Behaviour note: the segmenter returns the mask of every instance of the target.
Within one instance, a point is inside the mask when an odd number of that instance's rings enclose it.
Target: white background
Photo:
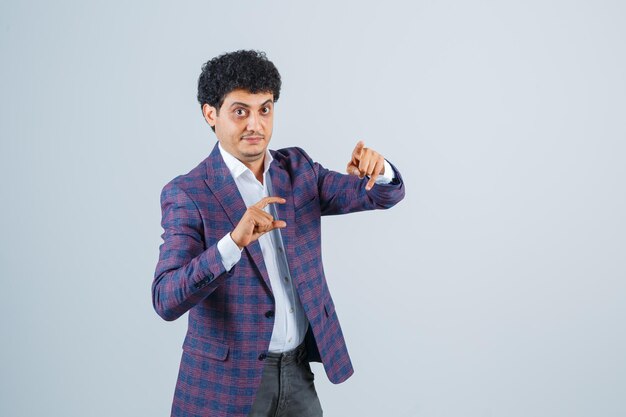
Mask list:
[[[3,2],[0,8],[0,193],[1,197],[0,234],[0,416],[168,416],[187,318],[166,324],[152,311],[150,287],[161,241],[159,193],[166,182],[196,166],[210,151],[216,139],[201,116],[195,88],[202,63],[216,55],[239,48],[265,50],[283,76],[283,89],[277,108],[272,148],[298,145],[327,167],[342,171],[357,140],[362,139],[398,166],[406,182],[407,198],[392,210],[323,219],[325,269],[357,373],[338,387],[329,383],[320,367],[314,367],[325,416],[456,417],[606,417],[626,415],[626,238],[626,122],[626,6],[621,1],[485,1],[341,2],[197,1]]]

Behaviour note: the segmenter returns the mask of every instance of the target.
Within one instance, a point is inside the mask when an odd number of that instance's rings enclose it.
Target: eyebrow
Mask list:
[[[235,106],[241,106],[246,108],[250,108],[251,106],[245,103],[241,102],[234,102],[228,107],[231,108]],[[274,103],[272,99],[269,99],[267,100],[260,105],[263,106],[264,106],[270,103]]]

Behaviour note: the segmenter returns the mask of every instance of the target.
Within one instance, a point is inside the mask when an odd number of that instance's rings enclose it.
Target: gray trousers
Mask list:
[[[303,344],[296,349],[283,353],[270,353],[266,355],[261,383],[251,410],[248,417],[321,417],[323,413],[314,385],[314,377],[309,364],[305,359],[307,355]]]

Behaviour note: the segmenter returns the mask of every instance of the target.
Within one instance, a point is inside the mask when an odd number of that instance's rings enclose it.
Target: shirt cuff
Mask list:
[[[222,263],[226,271],[230,271],[235,264],[240,260],[242,251],[233,240],[229,232],[217,243],[217,248],[220,255]]]
[[[374,184],[388,184],[392,182],[395,178],[395,172],[391,166],[391,165],[385,158],[384,163],[384,174],[379,175],[376,180]]]

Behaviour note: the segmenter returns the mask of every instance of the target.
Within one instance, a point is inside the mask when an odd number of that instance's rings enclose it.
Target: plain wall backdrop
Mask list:
[[[11,1],[0,4],[0,201],[0,415],[10,417],[43,416],[90,417],[169,415],[187,316],[169,324],[152,310],[150,289],[161,240],[160,188],[175,176],[189,171],[208,155],[216,139],[202,118],[195,91],[201,65],[213,56],[236,49],[263,49],[282,73],[283,89],[277,104],[272,148],[299,145],[329,169],[343,170],[359,138],[398,166],[406,182],[407,197],[394,209],[323,219],[323,250],[326,272],[357,373],[338,387],[330,384],[320,366],[313,367],[325,416],[458,417],[609,417],[626,415],[626,47],[626,4],[621,1],[319,1],[315,2],[227,1]]]

